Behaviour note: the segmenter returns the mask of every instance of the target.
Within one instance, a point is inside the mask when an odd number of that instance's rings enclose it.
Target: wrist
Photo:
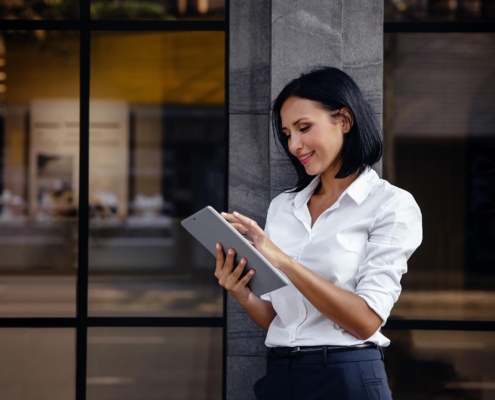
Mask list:
[[[251,299],[252,299],[252,296],[254,296],[252,292],[248,292],[250,293],[246,296],[239,297],[235,297],[238,303],[244,308],[249,304]]]
[[[286,256],[282,262],[276,267],[279,269],[287,275],[287,274],[297,266],[297,261],[291,257],[287,256]]]

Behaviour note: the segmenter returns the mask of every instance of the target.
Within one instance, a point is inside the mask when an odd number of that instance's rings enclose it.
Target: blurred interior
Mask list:
[[[225,197],[224,34],[219,32],[117,33],[93,33],[91,40],[90,163],[89,312],[95,315],[137,315],[222,316],[221,290],[214,281],[212,270],[214,258],[200,247],[180,226],[181,219],[207,205],[223,210]],[[75,277],[77,265],[77,221],[79,186],[79,42],[77,33],[40,31],[30,35],[23,32],[9,32],[2,36],[2,130],[3,161],[2,166],[0,230],[0,269],[6,289],[1,293],[0,316],[71,316],[75,309]]]
[[[90,0],[90,15],[92,19],[99,20],[225,20],[225,0],[94,0]],[[0,0],[0,19],[14,19],[75,20],[79,18],[80,0]]]
[[[495,2],[492,0],[384,0],[384,16],[385,22],[491,22],[495,21]]]
[[[495,251],[493,247],[495,233],[495,35],[478,33],[466,34],[451,33],[433,34],[385,34],[384,95],[384,125],[385,151],[383,170],[384,178],[413,194],[422,210],[424,235],[422,244],[409,260],[409,271],[403,278],[403,292],[392,312],[393,316],[409,318],[494,320],[495,316]]]

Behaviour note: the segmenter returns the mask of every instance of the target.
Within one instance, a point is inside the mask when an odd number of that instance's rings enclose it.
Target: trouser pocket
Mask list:
[[[383,362],[382,360],[375,360],[371,361],[364,361],[358,362],[358,366],[363,384],[365,387],[369,400],[391,400],[392,398],[390,390],[388,386],[387,378]]]

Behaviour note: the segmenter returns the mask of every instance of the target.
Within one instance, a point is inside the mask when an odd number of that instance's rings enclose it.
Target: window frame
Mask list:
[[[80,32],[80,177],[78,234],[79,232],[76,308],[76,316],[67,318],[0,318],[0,328],[74,328],[76,332],[76,400],[86,400],[87,352],[87,328],[100,327],[208,327],[222,328],[223,337],[222,372],[222,398],[226,399],[226,290],[223,291],[223,317],[88,317],[88,250],[89,228],[88,200],[89,190],[89,127],[90,75],[90,36],[93,31],[223,31],[225,35],[225,117],[227,122],[229,99],[229,0],[225,3],[225,21],[139,21],[90,20],[90,0],[80,0],[80,20],[1,20],[2,30],[68,30]],[[383,33],[455,33],[495,32],[495,24],[489,22],[467,23],[457,22],[447,23],[425,22],[383,22]],[[479,331],[495,331],[495,321],[399,319],[391,317],[383,329],[418,330]],[[224,204],[228,205],[228,161],[226,164]],[[225,136],[226,150],[226,160],[228,160],[229,127],[226,122]]]
[[[91,0],[79,0],[79,20],[1,20],[1,30],[32,30],[74,31],[80,33],[80,76],[79,80],[80,98],[80,111],[79,134],[80,139],[79,158],[79,191],[78,246],[78,264],[76,290],[76,317],[68,317],[0,318],[0,328],[74,328],[76,335],[76,350],[75,355],[76,365],[75,400],[86,400],[87,358],[87,338],[88,328],[101,327],[138,327],[142,328],[161,327],[189,327],[222,328],[222,398],[226,399],[226,290],[223,291],[223,317],[88,317],[88,294],[89,212],[89,113],[90,91],[90,65],[91,33],[97,31],[140,32],[165,31],[219,31],[225,33],[225,65],[224,91],[225,95],[224,113],[226,122],[228,114],[229,37],[228,30],[229,5],[227,0],[225,7],[225,20],[183,20],[177,21],[163,20],[131,20],[127,21],[111,20],[91,20],[90,13]],[[229,130],[227,122],[224,134],[225,140],[226,164],[224,204],[228,203],[228,148]]]

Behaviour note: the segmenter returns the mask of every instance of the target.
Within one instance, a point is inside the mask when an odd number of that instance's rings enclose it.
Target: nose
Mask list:
[[[297,155],[297,153],[299,153],[302,147],[302,143],[299,136],[295,133],[292,133],[289,142],[288,141],[289,150],[292,154]]]

